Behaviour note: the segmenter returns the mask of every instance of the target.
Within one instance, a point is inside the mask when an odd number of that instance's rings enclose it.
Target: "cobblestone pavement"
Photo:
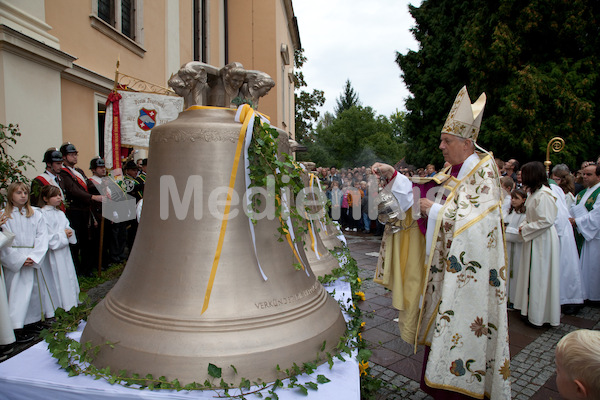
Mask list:
[[[373,353],[370,362],[374,375],[387,383],[378,393],[379,400],[411,399],[433,399],[421,390],[419,385],[423,362],[423,351],[420,345],[415,355],[412,347],[400,339],[397,323],[392,320],[397,317],[397,312],[391,305],[391,292],[371,280],[376,266],[381,237],[345,232],[349,248],[359,267],[359,275],[362,280],[366,300],[359,305],[364,312],[366,325],[363,336],[369,343]],[[575,316],[561,315],[561,324],[557,327],[546,326],[539,328],[529,325],[522,319],[518,311],[509,311],[509,342],[511,358],[512,399],[523,400],[531,399],[562,400],[555,385],[554,349],[560,338],[571,331],[582,328],[600,330],[600,307],[596,304],[584,306]]]

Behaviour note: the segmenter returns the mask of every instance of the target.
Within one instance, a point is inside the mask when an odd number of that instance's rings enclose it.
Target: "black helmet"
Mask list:
[[[95,169],[99,167],[103,167],[105,166],[105,162],[102,158],[98,157],[94,157],[90,162],[90,168],[91,170]]]
[[[74,145],[69,142],[65,143],[60,147],[60,151],[65,157],[67,154],[74,153],[78,153],[78,152]]]
[[[53,148],[49,149],[44,153],[43,162],[48,164],[54,162],[62,162],[63,160],[63,155],[56,148]]]
[[[127,170],[132,169],[138,170],[139,169],[137,165],[133,160],[129,160],[125,165],[123,168],[123,170]]]

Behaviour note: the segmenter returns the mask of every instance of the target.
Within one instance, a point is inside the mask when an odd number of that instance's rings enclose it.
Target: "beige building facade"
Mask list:
[[[220,68],[233,61],[241,62],[246,69],[266,71],[277,84],[260,102],[260,111],[271,117],[271,123],[294,136],[294,92],[293,75],[294,51],[300,48],[300,40],[291,0],[0,0],[0,124],[19,124],[22,135],[12,152],[16,157],[26,153],[34,159],[37,170],[30,170],[26,172],[31,178],[43,170],[42,155],[46,149],[70,141],[79,149],[79,166],[86,171],[90,159],[103,153],[103,132],[105,103],[114,84],[116,63],[119,59],[119,72],[165,87],[169,78],[185,62],[197,60]]]

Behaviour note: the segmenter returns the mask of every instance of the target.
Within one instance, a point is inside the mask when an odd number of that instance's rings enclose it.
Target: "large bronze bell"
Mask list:
[[[312,220],[307,220],[307,232],[303,235],[304,247],[304,252],[312,270],[316,276],[320,277],[331,274],[334,269],[339,268],[339,263],[322,241],[322,231],[326,230],[325,217],[325,206],[316,193],[322,189],[316,183],[318,179],[315,175],[308,173],[304,173],[302,179],[307,192],[306,197],[309,202],[307,208],[313,216]],[[323,192],[321,197],[325,196]]]
[[[342,242],[338,237],[341,233],[331,220],[326,223],[323,223],[324,227],[323,227],[318,231],[324,246],[329,250],[333,250],[337,248],[341,248],[343,246]]]
[[[243,157],[239,163],[234,188],[240,199],[233,201],[211,292],[207,290],[222,227],[222,218],[211,215],[211,207],[215,207],[215,189],[228,187],[241,124],[233,121],[235,110],[200,108],[183,111],[175,121],[156,127],[151,133],[149,153],[151,157],[145,191],[142,216],[133,248],[122,276],[103,301],[94,308],[82,336],[82,342],[90,341],[94,344],[113,343],[113,348],[103,345],[93,363],[98,367],[110,366],[111,370],[178,379],[181,383],[202,382],[210,378],[207,372],[209,363],[223,368],[223,380],[236,384],[243,377],[253,381],[273,381],[278,377],[277,364],[283,370],[315,359],[322,344],[326,342],[326,351],[332,352],[346,328],[339,306],[317,281],[312,271],[296,270],[292,265],[298,261],[288,242],[277,240],[278,219],[260,219],[255,227],[257,252],[266,281],[259,270],[250,234],[248,219],[242,209],[244,184]],[[182,210],[186,190],[191,191],[191,201],[186,214]],[[226,195],[222,192],[219,201],[223,203]],[[179,193],[173,194],[173,186]]]
[[[315,275],[319,277],[332,274],[333,270],[339,267],[339,263],[335,257],[330,252],[324,243],[320,232],[325,228],[326,230],[326,225],[319,222],[321,221],[313,221],[309,227],[308,232],[304,234],[304,251],[311,269]]]

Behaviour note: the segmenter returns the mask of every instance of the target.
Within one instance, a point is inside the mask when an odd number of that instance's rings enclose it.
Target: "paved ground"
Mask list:
[[[391,305],[391,292],[371,280],[376,266],[381,237],[345,232],[349,248],[359,267],[366,301],[360,303],[360,307],[365,313],[366,325],[362,337],[371,343],[372,357],[370,362],[375,376],[400,388],[396,390],[384,388],[379,391],[378,399],[384,400],[403,399],[433,399],[418,388],[423,362],[423,351],[420,347],[415,355],[412,347],[401,340],[397,323],[392,320],[397,317],[397,313]],[[600,306],[586,306],[574,316],[561,315],[561,326],[536,328],[527,324],[522,320],[518,311],[509,311],[509,336],[511,359],[512,399],[523,400],[532,399],[561,400],[555,382],[554,350],[558,340],[568,332],[582,328],[600,330]]]

